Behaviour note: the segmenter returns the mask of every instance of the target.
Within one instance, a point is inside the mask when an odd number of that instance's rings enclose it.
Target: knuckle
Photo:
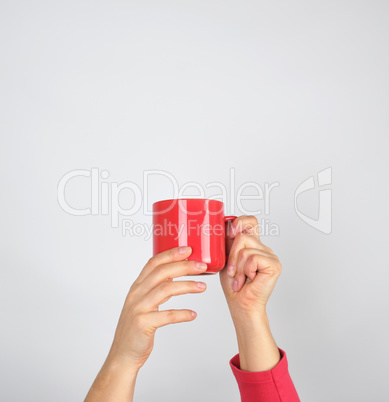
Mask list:
[[[177,253],[177,248],[171,248],[173,249],[169,249],[167,252],[167,256],[168,254],[169,259],[173,259],[173,258]]]
[[[249,256],[247,260],[249,261],[247,262],[254,263],[259,262],[261,259],[261,255],[257,254],[253,254]]]
[[[179,257],[179,255],[178,251],[179,247],[175,247],[166,251],[166,255],[168,262],[170,262],[177,261],[177,257]]]
[[[245,223],[245,227],[247,227],[247,229],[255,232],[256,235],[257,233],[257,229],[259,228],[258,219],[253,215],[249,215],[251,216],[248,216],[246,221]]]
[[[176,311],[168,311],[167,314],[168,320],[171,322],[175,322],[177,319],[177,315]]]
[[[184,262],[185,266],[185,270],[189,272],[194,270],[195,268],[196,270],[196,265],[197,261],[186,261]]]
[[[167,274],[167,270],[168,270],[166,265],[165,264],[161,264],[163,265],[158,266],[157,271],[157,276],[160,278],[162,278],[166,276]]]
[[[254,224],[256,224],[254,225],[258,224],[258,220],[257,220],[256,216],[252,215],[248,215],[247,218],[249,220]]]
[[[238,254],[239,258],[243,258],[249,256],[250,251],[248,250],[250,249],[245,248],[241,248],[243,249],[240,249]]]
[[[166,294],[170,292],[171,290],[171,282],[165,282],[160,285],[159,284],[159,289],[160,293]]]

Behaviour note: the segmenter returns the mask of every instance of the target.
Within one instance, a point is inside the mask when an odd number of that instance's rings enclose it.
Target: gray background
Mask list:
[[[120,229],[113,229],[107,216],[74,217],[65,213],[57,203],[57,184],[63,174],[74,169],[97,168],[111,172],[108,181],[131,181],[141,186],[143,170],[162,169],[174,175],[181,185],[192,180],[204,185],[215,180],[228,184],[229,168],[235,167],[237,186],[248,181],[281,183],[272,194],[270,220],[280,227],[280,236],[265,236],[262,240],[277,252],[285,268],[269,304],[270,323],[278,344],[287,351],[291,375],[303,401],[387,401],[388,346],[387,299],[388,263],[387,231],[388,125],[388,3],[383,1],[186,1],[121,1],[2,1],[0,7],[0,63],[1,291],[1,355],[0,394],[3,401],[82,401],[106,356],[125,295],[151,253],[151,241],[122,235]],[[209,288],[205,294],[180,297],[170,301],[166,307],[191,308],[198,312],[197,321],[158,330],[154,352],[138,376],[135,401],[238,401],[239,393],[227,361],[237,352],[235,336],[217,276],[205,278]],[[302,181],[329,166],[333,171],[332,195],[333,231],[328,236],[304,224],[294,212],[294,191]],[[90,191],[87,178],[68,185],[68,196],[73,205],[86,206]],[[171,188],[161,180],[151,185],[148,203],[171,196]],[[317,190],[301,198],[301,209],[313,217],[317,211]],[[141,211],[132,218],[137,222],[152,222]]]

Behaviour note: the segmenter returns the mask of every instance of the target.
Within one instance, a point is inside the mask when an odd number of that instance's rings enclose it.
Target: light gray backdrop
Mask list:
[[[278,226],[280,236],[264,236],[262,240],[277,252],[285,268],[268,307],[272,329],[279,346],[287,350],[291,375],[303,401],[387,401],[388,357],[387,291],[388,287],[388,89],[388,3],[384,1],[137,1],[2,1],[0,7],[0,63],[1,291],[0,393],[2,401],[82,401],[107,354],[126,292],[151,254],[151,241],[139,236],[122,236],[121,228],[112,228],[109,216],[70,216],[57,203],[57,185],[62,176],[71,170],[96,168],[110,172],[107,183],[130,181],[142,188],[143,171],[159,168],[173,175],[181,186],[192,180],[204,185],[216,181],[229,185],[230,168],[235,168],[236,186],[251,181],[261,184],[279,182],[271,194],[271,214],[259,216]],[[227,361],[237,352],[235,336],[217,276],[207,277],[208,292],[170,300],[168,307],[191,308],[199,313],[195,322],[164,328],[157,332],[155,350],[138,377],[135,401],[239,401],[239,393]],[[294,211],[294,192],[301,182],[329,166],[332,172],[332,232],[326,235],[303,222]],[[88,206],[90,195],[89,178],[71,180],[66,190],[69,203],[79,208]],[[148,203],[171,196],[170,182],[155,178],[149,187]],[[318,190],[300,196],[299,207],[306,215],[317,217]],[[151,224],[151,218],[140,211],[130,218],[135,222]],[[131,192],[123,191],[122,206],[131,205]]]

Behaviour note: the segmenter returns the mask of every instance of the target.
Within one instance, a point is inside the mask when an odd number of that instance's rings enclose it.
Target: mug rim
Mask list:
[[[184,201],[207,201],[216,202],[222,204],[224,207],[224,202],[217,200],[213,199],[201,198],[176,198],[174,199],[168,199],[157,201],[152,204],[152,206],[165,202]]]

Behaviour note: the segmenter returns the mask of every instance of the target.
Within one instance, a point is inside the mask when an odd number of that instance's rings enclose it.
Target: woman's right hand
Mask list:
[[[197,275],[205,271],[207,267],[206,263],[184,260],[189,257],[192,251],[190,247],[177,247],[156,255],[149,260],[130,289],[125,301],[119,320],[111,348],[107,360],[123,363],[139,369],[145,363],[153,348],[155,332],[157,328],[170,324],[195,320],[197,314],[191,310],[173,310],[159,311],[159,306],[174,296],[192,293],[201,293],[205,291],[207,285],[203,282],[189,281],[174,281],[172,279],[187,275]]]

